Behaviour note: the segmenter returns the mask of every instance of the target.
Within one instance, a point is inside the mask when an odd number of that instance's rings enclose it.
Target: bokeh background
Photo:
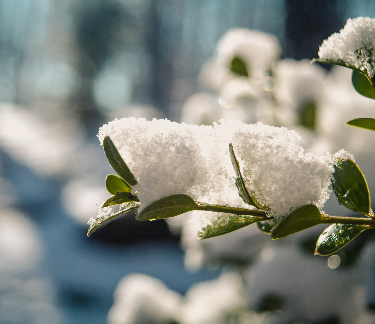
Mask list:
[[[179,233],[162,221],[146,223],[135,221],[132,214],[117,220],[87,238],[87,220],[96,214],[98,206],[107,196],[104,186],[105,175],[112,172],[106,160],[96,135],[100,126],[115,118],[129,117],[166,118],[181,122],[182,106],[190,96],[200,90],[199,76],[203,64],[212,57],[218,40],[232,27],[258,30],[275,35],[281,44],[281,58],[310,59],[317,57],[318,48],[324,39],[344,26],[346,19],[361,16],[375,17],[375,2],[368,0],[317,0],[311,1],[281,0],[0,0],[0,309],[0,323],[56,324],[71,323],[105,323],[114,299],[113,295],[120,278],[133,273],[144,273],[160,279],[171,289],[183,294],[195,283],[216,278],[221,274],[221,267],[202,267],[194,272],[184,267],[184,251],[181,246]]]

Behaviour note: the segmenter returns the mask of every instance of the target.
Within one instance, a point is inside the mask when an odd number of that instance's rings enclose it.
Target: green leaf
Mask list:
[[[238,57],[234,57],[232,61],[231,60],[230,70],[236,74],[240,76],[244,76],[248,77],[249,75],[248,69],[247,69],[246,65],[242,59]]]
[[[325,220],[317,206],[311,204],[300,207],[292,212],[284,218],[282,220],[271,232],[271,238],[276,239],[284,237],[290,235],[308,228],[325,222]]]
[[[148,220],[162,219],[176,216],[192,210],[200,210],[199,206],[192,198],[187,195],[183,194],[178,194],[174,195],[168,196],[152,203],[148,206],[142,210],[142,211],[136,218],[141,221]]]
[[[94,221],[94,223],[90,225],[88,231],[87,235],[88,237],[93,233],[99,228],[108,222],[131,211],[136,209],[140,206],[138,202],[130,202],[125,204],[122,209],[115,213],[104,216],[97,217]]]
[[[354,119],[347,122],[346,124],[366,129],[375,131],[375,119],[371,118],[356,118],[358,119]]]
[[[344,159],[339,159],[334,166],[334,173],[331,181],[334,192],[338,200],[339,204],[346,206],[349,209],[355,212],[359,212],[366,215],[370,215],[370,193],[364,176],[356,163],[349,159],[343,160]]]
[[[351,65],[347,63],[342,60],[338,59],[339,60],[328,60],[317,58],[311,60],[311,63],[317,62],[318,63],[324,64],[335,65],[344,67],[349,68],[359,73],[363,73],[360,69],[353,65]]]
[[[272,230],[275,226],[275,222],[273,219],[268,221],[263,221],[257,222],[257,225],[260,230],[265,233],[270,234]]]
[[[315,254],[326,256],[334,253],[346,245],[363,231],[370,227],[365,225],[337,224],[333,224],[326,228],[320,236],[316,244]]]
[[[354,66],[352,66],[341,60],[335,60],[337,61],[331,60],[326,60],[318,58],[316,58],[311,60],[311,63],[318,62],[316,63],[326,64],[335,65],[344,67],[359,71],[360,71],[359,69]]]
[[[104,151],[108,161],[116,173],[127,183],[131,186],[133,186],[137,184],[138,183],[134,176],[128,167],[125,163],[113,142],[110,138],[109,136],[106,136],[103,141],[103,145]]]
[[[225,214],[219,216],[210,224],[201,229],[198,234],[199,239],[203,239],[213,237],[225,234],[236,230],[246,226],[250,225],[263,219],[262,217],[241,215],[235,215]]]
[[[239,164],[237,160],[233,149],[233,146],[230,142],[229,146],[229,150],[232,164],[237,177],[235,180],[236,186],[238,190],[239,194],[239,195],[246,204],[251,205],[260,209],[264,208],[255,198],[251,197],[245,185],[240,169]]]
[[[138,202],[139,202],[138,198],[130,193],[128,192],[118,192],[118,193],[111,197],[106,201],[103,203],[102,207],[107,207],[121,204],[135,201]]]
[[[315,102],[311,100],[308,100],[301,105],[298,110],[299,120],[299,124],[310,130],[315,131],[316,127],[316,117],[317,107]]]
[[[375,90],[367,76],[362,73],[353,70],[352,75],[352,83],[356,91],[362,95],[372,99],[375,99]]]
[[[131,192],[132,188],[132,187],[121,178],[115,175],[110,174],[106,177],[105,184],[106,188],[110,194],[115,195],[120,192]]]
[[[374,81],[370,76],[368,72],[368,64],[370,64],[372,69],[374,67],[374,63],[371,59],[370,61],[366,60],[362,60],[360,67],[355,66],[348,63],[343,60],[339,59],[335,60],[327,60],[318,58],[312,60],[311,63],[316,62],[324,64],[336,65],[352,69],[354,73],[352,75],[352,80],[353,84],[356,89],[359,93],[374,99],[372,95],[372,90],[370,90],[366,84],[367,82],[371,85],[374,85]],[[355,51],[358,59],[360,59],[365,55],[372,57],[373,55],[372,50],[362,48]],[[367,81],[360,76],[358,74],[364,76],[367,80]],[[366,94],[362,93],[363,90]],[[353,81],[354,77],[356,81]],[[358,85],[359,89],[357,89]]]

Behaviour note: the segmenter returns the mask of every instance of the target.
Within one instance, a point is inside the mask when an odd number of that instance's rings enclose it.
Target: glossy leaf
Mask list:
[[[110,174],[106,177],[105,184],[106,188],[110,194],[115,195],[120,192],[131,192],[132,188],[132,187],[121,178],[115,175]]]
[[[324,223],[324,218],[321,213],[317,206],[311,204],[305,205],[295,210],[288,215],[272,230],[271,235],[271,239],[276,239],[284,237],[290,235],[308,228],[319,224]]]
[[[246,65],[242,59],[238,57],[235,57],[231,62],[230,69],[231,71],[240,76],[244,76],[248,77],[249,75],[248,69],[247,69]]]
[[[138,202],[129,202],[122,206],[121,210],[116,213],[108,215],[109,216],[103,216],[96,218],[94,223],[91,225],[89,227],[87,235],[88,237],[93,233],[99,228],[108,222],[131,211],[136,209],[140,206]]]
[[[257,200],[253,197],[251,197],[245,185],[240,169],[239,164],[237,160],[233,149],[233,145],[229,143],[229,150],[232,163],[237,178],[235,179],[237,188],[239,193],[239,195],[246,204],[251,205],[260,209],[264,208],[257,202]]]
[[[201,239],[203,239],[217,236],[222,235],[252,224],[261,220],[263,217],[252,216],[248,216],[224,214],[219,216],[218,218],[213,221],[213,223],[206,226],[199,231],[198,236]]]
[[[312,60],[311,59],[311,63],[317,62],[318,63],[324,64],[335,65],[344,67],[349,68],[360,73],[363,73],[360,69],[353,65],[350,65],[342,60],[328,60],[317,58]]]
[[[353,85],[357,92],[365,96],[370,98],[375,99],[375,92],[373,88],[373,82],[370,78],[370,76],[359,68],[353,65],[347,63],[342,60],[326,60],[318,58],[311,61],[311,63],[316,62],[320,63],[340,66],[352,69],[353,70],[352,77],[352,81]],[[361,67],[366,70],[364,66]],[[359,55],[361,54],[356,53]]]
[[[372,99],[375,99],[375,89],[372,85],[368,78],[362,73],[356,72],[358,71],[353,71],[352,74],[352,83],[356,91],[362,95]]]
[[[183,194],[177,194],[166,197],[154,202],[145,208],[136,218],[141,221],[148,220],[162,219],[176,216],[184,213],[190,211],[199,209],[199,207],[193,199],[187,195]]]
[[[346,124],[366,129],[375,131],[375,119],[371,118],[356,118],[358,119],[354,119],[347,122]]]
[[[334,253],[346,245],[363,231],[369,228],[368,226],[364,225],[338,224],[333,224],[326,228],[320,236],[318,240],[316,245],[315,254],[326,256]]]
[[[257,222],[257,225],[260,230],[265,233],[270,234],[272,230],[275,226],[275,224],[274,220],[270,220],[268,221],[263,221]]]
[[[106,136],[103,141],[103,145],[104,151],[108,161],[116,173],[126,182],[131,186],[133,186],[137,184],[138,183],[134,176],[122,158],[116,147],[113,142],[110,138],[109,136]]]
[[[351,66],[344,62],[345,61],[339,60],[335,60],[337,61],[331,60],[326,60],[318,58],[316,58],[311,60],[311,63],[317,62],[318,63],[324,64],[335,65],[344,67],[359,71],[359,69],[354,66]]]
[[[130,193],[128,192],[118,192],[118,193],[108,199],[108,200],[103,203],[102,207],[106,207],[123,204],[124,203],[132,202],[134,201],[139,202],[138,198]]]
[[[334,166],[334,171],[332,181],[332,187],[339,203],[345,206],[352,211],[359,212],[366,215],[370,215],[370,195],[366,181],[361,171],[355,162],[349,159],[343,160],[344,159],[339,159]]]

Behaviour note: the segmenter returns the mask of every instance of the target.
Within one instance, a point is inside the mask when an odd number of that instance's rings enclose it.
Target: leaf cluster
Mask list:
[[[106,217],[98,217],[95,222],[89,226],[87,235],[89,236],[99,228],[108,222],[126,213],[139,207],[139,200],[137,196],[132,194],[132,187],[139,183],[122,158],[118,150],[109,136],[106,136],[103,141],[103,146],[106,157],[111,166],[118,176],[111,174],[106,177],[105,184],[107,190],[112,196],[103,203],[101,207],[103,208],[118,205],[122,205],[118,212]]]
[[[271,239],[279,239],[320,224],[330,224],[319,237],[316,244],[315,254],[324,255],[329,255],[336,252],[364,231],[375,227],[375,216],[371,209],[370,195],[365,177],[356,163],[352,159],[337,158],[334,164],[334,170],[331,181],[332,189],[339,203],[360,216],[346,217],[327,215],[314,204],[309,204],[292,208],[288,214],[277,218],[270,216],[268,207],[261,204],[256,197],[255,193],[249,191],[242,175],[240,166],[234,151],[233,145],[229,142],[229,152],[235,175],[234,181],[239,195],[248,208],[242,208],[209,204],[197,201],[187,195],[182,193],[164,197],[143,208],[136,217],[139,221],[162,219],[173,217],[191,211],[208,211],[216,213],[216,217],[199,231],[198,238],[204,239],[226,234],[252,224],[256,223],[260,230],[270,235]],[[104,152],[110,164],[117,175],[109,174],[104,182],[108,191],[112,196],[103,203],[103,208],[121,204],[120,211],[105,217],[100,217],[89,227],[88,236],[107,222],[132,210],[139,209],[140,203],[137,194],[132,188],[139,183],[122,158],[111,138],[107,136],[103,141]],[[375,99],[375,93],[374,80],[367,75],[367,69],[363,71],[342,61],[325,61],[318,58],[312,61],[348,67],[352,69],[352,83],[357,92],[371,99]],[[239,76],[249,77],[249,70],[241,58],[236,57],[231,61],[230,70]],[[346,124],[375,131],[375,119],[369,118],[359,118],[348,121]],[[315,108],[314,103],[308,103],[304,109],[304,113],[310,116],[315,114]],[[314,131],[315,124],[308,125]]]
[[[234,179],[239,195],[250,208],[242,208],[216,205],[212,205],[197,201],[185,194],[177,194],[165,197],[152,203],[144,208],[138,214],[136,219],[140,221],[162,219],[172,217],[194,210],[217,212],[217,216],[199,231],[198,238],[204,239],[226,234],[252,224],[257,223],[259,229],[269,234],[272,239],[279,239],[319,224],[332,223],[318,238],[315,253],[322,255],[329,255],[339,250],[366,229],[374,227],[375,223],[370,206],[370,196],[365,178],[356,163],[349,159],[337,159],[331,181],[333,190],[340,204],[355,212],[362,213],[364,217],[356,218],[328,216],[313,204],[304,205],[294,209],[288,214],[283,217],[275,219],[268,215],[269,208],[261,204],[247,188],[232,144],[230,142],[229,149],[232,165],[236,175]],[[118,212],[98,220],[89,229],[88,235],[109,221],[139,207],[139,201],[136,195],[132,193],[133,186],[139,183],[138,182],[124,161],[110,137],[105,137],[103,143],[104,151],[109,163],[119,176],[111,174],[107,176],[105,183],[107,190],[112,196],[103,203],[102,207],[107,207],[120,204],[123,208]]]

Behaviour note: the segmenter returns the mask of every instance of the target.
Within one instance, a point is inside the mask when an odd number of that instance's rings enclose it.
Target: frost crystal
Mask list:
[[[106,221],[112,216],[112,208],[110,207],[103,207],[105,208],[99,207],[96,219],[95,220],[92,216],[88,221],[87,224],[89,225],[89,229],[96,227],[94,226],[99,226]]]
[[[316,204],[320,209],[330,193],[328,188],[333,170],[332,164],[334,159],[331,155],[319,156],[304,153],[303,148],[299,145],[300,137],[295,131],[258,124],[248,125],[238,121],[221,121],[212,127],[180,124],[166,120],[147,121],[143,119],[125,118],[111,122],[100,129],[99,136],[101,142],[105,136],[110,136],[125,161],[139,182],[139,197],[142,209],[154,201],[173,194],[186,194],[195,199],[209,203],[226,204],[233,206],[244,206],[235,186],[234,173],[229,154],[229,143],[232,143],[248,190],[261,204],[267,206],[271,215],[284,215],[294,208],[311,203]]]
[[[344,160],[353,160],[351,161],[355,162],[354,157],[353,155],[349,153],[344,150],[342,150],[338,151],[334,156],[334,159],[337,160],[341,159]]]
[[[99,228],[108,222],[117,217],[122,215],[127,212],[138,208],[139,207],[139,203],[134,201],[123,204],[120,205],[117,211],[112,211],[112,207],[99,207],[97,217],[96,219],[92,218],[89,219],[88,223],[89,227],[87,235],[89,236]]]
[[[372,78],[375,73],[375,58],[374,54],[375,44],[375,19],[360,17],[353,19],[348,19],[343,29],[341,29],[339,33],[332,34],[328,39],[323,41],[318,54],[320,59],[342,63],[349,67],[359,69]]]
[[[95,224],[95,220],[92,216],[88,221],[87,223],[90,227],[91,226]]]
[[[112,212],[112,208],[110,207],[101,207],[97,209],[99,210],[98,211],[97,218],[101,218],[105,219],[109,217],[110,216]]]

